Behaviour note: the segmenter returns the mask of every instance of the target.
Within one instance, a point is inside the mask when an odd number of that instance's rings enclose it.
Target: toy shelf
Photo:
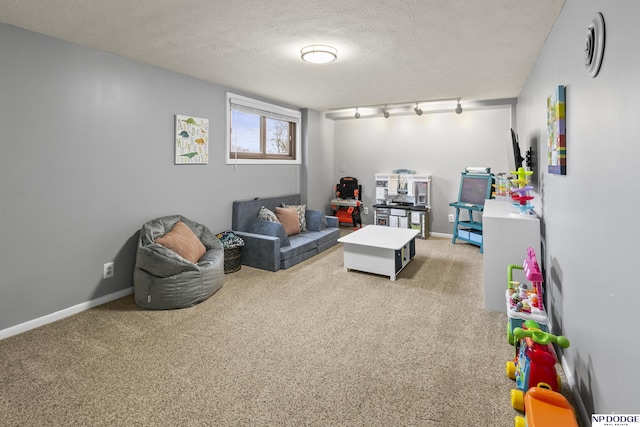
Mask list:
[[[526,215],[514,214],[519,210],[509,201],[491,199],[486,201],[483,213],[483,236],[485,253],[483,259],[484,283],[484,309],[506,313],[505,300],[505,270],[509,264],[522,264],[522,254],[526,253],[530,246],[536,254],[541,254],[540,231],[540,221],[536,215]]]

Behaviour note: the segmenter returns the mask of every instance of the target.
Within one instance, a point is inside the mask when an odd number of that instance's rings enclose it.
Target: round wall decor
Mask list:
[[[605,25],[603,15],[598,12],[591,22],[587,30],[584,54],[584,62],[586,70],[592,77],[596,77],[600,69],[603,59],[605,40]]]

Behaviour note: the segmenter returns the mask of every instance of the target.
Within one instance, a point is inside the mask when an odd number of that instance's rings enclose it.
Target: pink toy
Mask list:
[[[548,319],[544,306],[542,285],[543,277],[533,248],[529,247],[527,250],[527,256],[524,260],[522,265],[512,264],[508,266],[508,288],[506,292],[507,312],[508,319],[507,328],[507,336],[509,344],[514,344],[513,330],[517,327],[522,327],[524,321],[529,320],[535,321],[539,326],[542,331],[547,331]],[[520,282],[513,281],[513,269],[523,270],[527,280],[531,282],[528,291],[525,284],[522,288]]]
[[[532,287],[535,297],[532,302],[534,307],[543,310],[542,295],[542,288],[541,284],[543,280],[542,274],[539,268],[534,249],[530,247],[527,250],[527,257],[524,261],[523,265],[526,278],[532,283]]]

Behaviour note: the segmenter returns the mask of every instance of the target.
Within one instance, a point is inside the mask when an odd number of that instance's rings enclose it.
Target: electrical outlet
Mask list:
[[[454,221],[454,214],[448,214],[448,221],[451,223],[455,222]]]
[[[369,212],[368,207],[364,207],[363,210],[364,210],[364,214],[367,215],[368,215]]]
[[[114,275],[114,262],[108,262],[110,263],[105,263],[103,267],[103,279],[107,279],[113,277]]]

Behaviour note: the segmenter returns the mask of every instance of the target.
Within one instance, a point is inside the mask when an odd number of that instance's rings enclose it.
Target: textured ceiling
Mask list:
[[[293,105],[322,111],[353,106],[403,103],[421,100],[447,99],[480,100],[517,97],[563,5],[565,0],[322,0],[317,1],[277,0],[0,0],[0,22],[115,54],[248,93]],[[338,61],[329,64],[315,65],[300,61],[300,48],[311,44],[328,44],[338,49]]]

